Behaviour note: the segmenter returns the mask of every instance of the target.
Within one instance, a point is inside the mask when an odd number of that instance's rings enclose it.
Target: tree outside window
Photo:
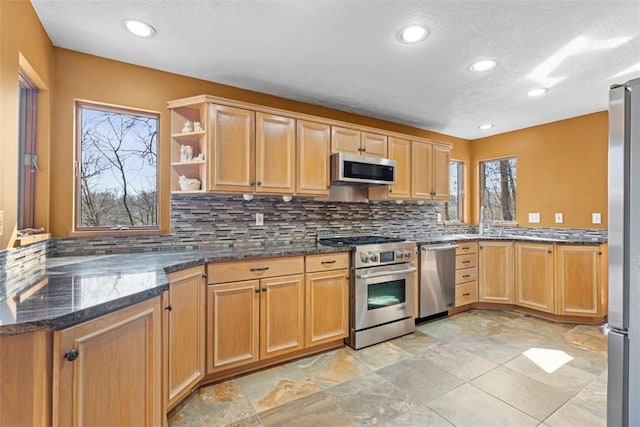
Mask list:
[[[507,222],[512,222],[516,220],[516,158],[507,158],[480,162],[481,194],[482,220],[486,221]]]
[[[157,183],[158,179],[157,145],[159,118],[159,114],[78,102],[77,107],[77,133],[78,149],[76,167],[77,186],[76,203],[76,230],[105,229],[158,229]]]
[[[18,183],[18,229],[35,228],[35,187],[36,175],[38,171],[36,151],[37,101],[38,88],[21,68],[19,74],[19,113],[18,118],[19,132]]]
[[[464,162],[452,160],[450,163],[449,171],[450,175],[450,199],[444,203],[445,221],[450,223],[457,222],[464,222]]]

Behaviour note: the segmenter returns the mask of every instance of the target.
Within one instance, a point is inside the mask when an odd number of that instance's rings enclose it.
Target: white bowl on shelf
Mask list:
[[[183,191],[191,191],[200,190],[201,183],[198,179],[192,178],[188,178],[183,175],[184,176],[180,176],[178,181],[181,189]]]

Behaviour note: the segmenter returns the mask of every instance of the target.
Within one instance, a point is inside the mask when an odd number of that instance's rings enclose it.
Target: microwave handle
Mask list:
[[[372,278],[389,275],[402,274],[412,273],[417,271],[417,268],[413,267],[409,267],[409,268],[402,270],[390,271],[386,271],[368,274],[358,274],[355,276],[359,279],[367,279]]]

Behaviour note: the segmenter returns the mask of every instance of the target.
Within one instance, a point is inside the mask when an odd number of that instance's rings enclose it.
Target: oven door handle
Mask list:
[[[401,270],[394,270],[396,271],[390,270],[386,271],[367,274],[358,274],[355,276],[359,279],[366,279],[384,276],[390,275],[405,274],[416,272],[417,268],[413,267],[409,267],[409,268]]]

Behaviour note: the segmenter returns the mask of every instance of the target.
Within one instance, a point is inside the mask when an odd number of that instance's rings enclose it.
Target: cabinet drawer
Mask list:
[[[208,263],[207,268],[208,284],[212,284],[257,279],[280,276],[299,274],[304,273],[304,256],[294,257],[270,258],[242,261],[218,262]]]
[[[455,283],[457,284],[469,282],[477,280],[477,268],[473,267],[468,268],[456,270],[456,279]]]
[[[311,255],[307,255],[306,257],[305,272],[316,272],[349,268],[349,255],[348,251],[343,253],[334,253]]]
[[[477,265],[477,257],[475,253],[471,254],[459,255],[456,256],[456,269],[464,269],[474,267]]]
[[[458,246],[456,250],[456,255],[462,255],[472,253],[477,253],[477,242],[457,242]]]
[[[477,301],[477,282],[472,282],[456,285],[455,290],[455,307],[469,304]]]

